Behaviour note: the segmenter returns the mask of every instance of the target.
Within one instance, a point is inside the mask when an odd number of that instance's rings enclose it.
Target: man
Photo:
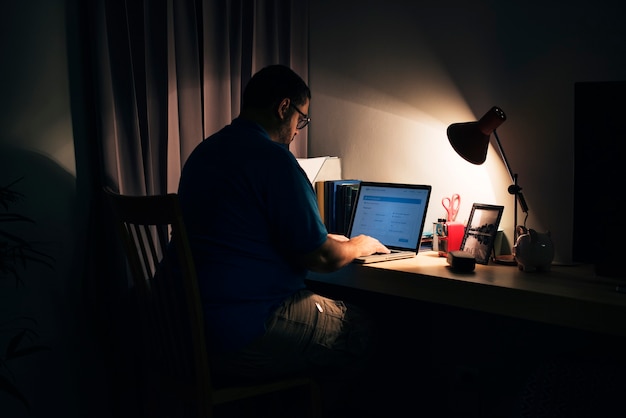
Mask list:
[[[367,345],[352,310],[343,303],[320,296],[306,289],[304,281],[307,271],[330,272],[345,266],[356,257],[389,250],[377,240],[366,235],[350,239],[328,233],[320,217],[314,190],[288,146],[310,121],[308,115],[311,93],[305,82],[287,66],[271,65],[254,74],[244,91],[240,115],[228,125],[199,144],[185,163],[179,185],[179,194],[198,274],[208,338],[215,370],[227,376],[260,379],[326,368],[349,366],[364,354]]]

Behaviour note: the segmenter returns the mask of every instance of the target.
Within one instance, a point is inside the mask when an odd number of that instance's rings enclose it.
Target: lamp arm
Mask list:
[[[521,193],[522,188],[518,185],[517,178],[517,174],[513,174],[512,170],[509,164],[500,141],[497,133],[494,128],[493,132],[496,142],[498,150],[502,158],[506,168],[514,184],[508,187],[508,192],[516,196],[523,212],[528,213],[529,209],[522,192]]]
[[[520,205],[522,210],[524,213],[528,213],[529,209],[524,197],[523,193],[521,192],[522,188],[517,184],[517,174],[515,174],[515,180],[514,184],[509,186],[508,188],[508,192],[517,196]]]
[[[494,137],[495,137],[498,150],[502,158],[506,168],[510,176],[512,181],[516,184],[516,175],[514,175],[510,166],[507,159],[497,133],[495,129],[493,131]]]

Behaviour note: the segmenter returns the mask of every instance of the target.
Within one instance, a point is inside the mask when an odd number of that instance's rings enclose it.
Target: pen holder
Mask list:
[[[447,230],[445,227],[445,219],[440,218],[438,221],[433,223],[433,231],[432,247],[433,251],[438,252],[443,251],[447,252]],[[441,252],[439,255],[441,256]]]
[[[464,234],[464,230],[465,228],[463,224],[458,222],[446,222],[442,219],[439,219],[439,221],[433,224],[433,251],[437,251],[440,257],[446,257],[449,251],[456,251],[460,249]]]
[[[464,235],[465,231],[465,225],[459,222],[447,222],[448,236],[448,252],[460,250]]]

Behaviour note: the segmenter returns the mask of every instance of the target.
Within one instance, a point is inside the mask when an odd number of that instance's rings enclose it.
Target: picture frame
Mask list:
[[[471,254],[475,257],[476,263],[485,265],[488,264],[490,256],[493,250],[494,243],[504,208],[505,206],[478,203],[474,203],[472,207],[461,245],[461,250],[465,251]]]

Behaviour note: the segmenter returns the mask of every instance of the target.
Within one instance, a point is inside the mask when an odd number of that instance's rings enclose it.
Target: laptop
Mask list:
[[[390,254],[376,254],[360,257],[353,261],[357,263],[369,263],[415,257],[419,251],[432,187],[427,185],[369,182],[361,181],[357,194],[347,234],[349,238],[362,234],[371,236],[377,239],[391,250]]]

